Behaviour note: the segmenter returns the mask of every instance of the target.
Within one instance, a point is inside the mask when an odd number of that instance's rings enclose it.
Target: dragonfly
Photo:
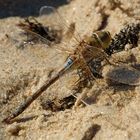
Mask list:
[[[111,65],[115,65],[110,62],[107,54],[105,51],[108,47],[111,41],[111,36],[109,32],[107,31],[101,30],[103,31],[99,31],[93,32],[94,33],[90,36],[85,36],[82,40],[77,32],[72,32],[73,36],[73,38],[77,43],[74,47],[68,48],[67,49],[63,48],[58,48],[63,50],[63,49],[67,50],[68,56],[68,57],[65,63],[62,67],[58,72],[58,73],[53,76],[48,80],[45,81],[43,85],[30,96],[22,103],[20,104],[18,108],[14,111],[7,117],[2,121],[6,123],[10,123],[14,122],[12,120],[19,115],[27,108],[28,108],[31,103],[35,100],[46,90],[52,85],[61,77],[68,73],[70,70],[74,70],[76,69],[81,72],[80,73],[79,76],[79,80],[81,80],[85,79],[89,81],[90,82],[94,80],[96,81],[96,77],[94,75],[92,70],[90,66],[90,62],[93,60],[97,59],[106,60],[107,63]],[[65,26],[67,29],[68,27],[66,23],[60,13],[54,8],[50,6],[43,6],[40,10],[40,16],[42,16],[44,18],[52,13],[57,15],[58,18],[60,18],[61,25]],[[109,74],[107,78],[112,79]],[[79,100],[78,98],[76,102],[78,105]],[[133,84],[132,82],[132,85],[135,85],[140,84],[140,83]],[[124,83],[126,82],[124,81],[118,81]],[[69,29],[67,33],[68,35],[69,33]],[[128,82],[125,84],[129,84]]]

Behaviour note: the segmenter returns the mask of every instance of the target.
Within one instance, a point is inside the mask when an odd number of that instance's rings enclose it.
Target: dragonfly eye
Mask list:
[[[111,41],[111,36],[109,32],[107,31],[96,31],[98,32],[93,33],[93,37],[96,38],[97,42],[98,40],[99,45],[101,45],[103,49],[109,48],[108,47]]]

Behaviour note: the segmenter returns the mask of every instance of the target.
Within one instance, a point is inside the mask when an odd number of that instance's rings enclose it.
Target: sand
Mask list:
[[[8,17],[6,18],[0,19],[0,94],[0,139],[3,140],[15,139],[26,140],[93,140],[109,140],[107,139],[116,140],[140,140],[140,94],[140,86],[127,85],[114,83],[110,85],[105,78],[97,80],[90,89],[86,89],[87,96],[90,101],[90,105],[84,107],[80,106],[71,109],[67,109],[63,111],[53,112],[44,109],[42,105],[43,102],[54,99],[54,98],[61,99],[71,94],[71,88],[69,88],[74,78],[71,73],[63,77],[59,80],[46,91],[36,100],[30,105],[27,110],[18,117],[20,121],[8,125],[1,122],[3,118],[7,116],[12,111],[28,96],[38,89],[48,77],[52,70],[54,75],[63,65],[68,55],[64,52],[59,54],[55,47],[49,48],[42,44],[30,45],[20,50],[14,39],[20,40],[19,32],[22,30],[15,26],[22,18],[18,17]],[[139,22],[140,16],[140,4],[139,0],[120,0],[121,6],[117,5],[113,0],[72,0],[69,4],[59,7],[58,10],[63,17],[67,19],[70,23],[74,22],[76,25],[76,31],[82,36],[86,34],[90,35],[94,31],[104,29],[110,31],[112,36],[120,31],[126,24]],[[122,60],[128,63],[140,63],[140,43],[137,47],[130,50],[123,51],[113,56],[117,60]],[[41,21],[44,23],[55,23],[55,16],[51,15],[51,20]],[[72,41],[64,47],[70,47],[73,43]],[[129,57],[133,55],[136,61],[132,61]],[[62,42],[56,47],[65,46]],[[137,70],[140,70],[138,66]]]

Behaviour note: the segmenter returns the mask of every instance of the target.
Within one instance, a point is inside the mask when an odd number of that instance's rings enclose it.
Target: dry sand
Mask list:
[[[105,79],[97,79],[98,84],[94,83],[93,87],[86,91],[91,101],[91,105],[84,107],[78,107],[75,109],[70,109],[53,113],[53,112],[42,109],[42,102],[46,100],[56,98],[60,99],[70,94],[70,89],[68,88],[70,85],[70,76],[67,76],[61,79],[53,85],[41,95],[41,97],[31,104],[31,105],[24,113],[19,116],[22,120],[9,125],[1,123],[1,120],[19,105],[26,97],[30,95],[39,87],[43,84],[43,81],[47,79],[51,70],[57,71],[60,67],[62,67],[67,56],[66,54],[57,54],[56,50],[52,48],[47,48],[42,45],[29,46],[23,49],[18,49],[11,39],[7,38],[6,34],[19,39],[21,37],[16,35],[19,30],[15,25],[22,19],[18,17],[11,17],[0,20],[0,96],[0,140],[10,140],[14,139],[27,140],[90,140],[100,140],[140,140],[140,87],[128,86],[120,84],[109,85]],[[90,34],[94,31],[101,29],[109,30],[112,36],[120,30],[126,24],[138,21],[138,17],[140,18],[140,0],[120,0],[122,7],[118,7],[113,0],[72,0],[70,4],[60,7],[59,12],[70,22],[76,22],[76,30],[81,36],[85,34]],[[131,50],[121,52],[114,56],[115,59],[122,60],[128,63],[131,63],[130,56],[135,56],[135,63],[140,64],[140,43],[139,46]],[[67,43],[67,47],[70,47],[71,43]],[[52,15],[52,21],[48,22],[53,22],[54,19]],[[43,21],[44,23],[48,21]]]

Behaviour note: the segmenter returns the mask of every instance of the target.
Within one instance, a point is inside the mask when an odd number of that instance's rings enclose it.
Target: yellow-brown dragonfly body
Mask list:
[[[111,38],[109,32],[103,31],[102,31],[94,33],[91,37],[87,37],[81,41],[77,47],[75,49],[69,56],[66,62],[61,70],[53,77],[49,80],[46,81],[42,86],[42,87],[37,90],[34,94],[27,98],[27,100],[20,105],[12,114],[3,120],[3,121],[7,123],[11,123],[13,119],[23,112],[34,100],[40,96],[43,92],[44,91],[54,83],[62,76],[68,71],[72,69],[81,69],[83,73],[84,78],[94,78],[91,76],[93,76],[91,71],[89,67],[88,66],[88,62],[92,60],[93,59],[100,57],[106,58],[106,55],[103,49],[104,48],[105,48],[109,45]]]

